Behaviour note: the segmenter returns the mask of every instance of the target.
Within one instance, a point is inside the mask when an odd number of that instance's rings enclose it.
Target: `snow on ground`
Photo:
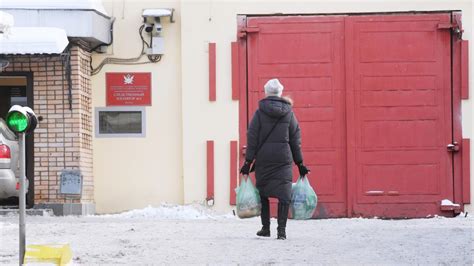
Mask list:
[[[284,241],[276,240],[276,220],[272,219],[272,238],[258,238],[254,233],[261,227],[259,218],[241,220],[230,215],[223,215],[199,206],[182,206],[164,205],[157,208],[150,207],[115,215],[76,217],[27,217],[27,244],[70,243],[74,256],[74,265],[115,264],[141,265],[146,264],[354,264],[422,264],[473,265],[473,217],[441,218],[402,220],[356,219],[334,219],[301,221],[289,220],[287,231],[288,239]],[[18,216],[0,217],[0,265],[7,264],[17,265],[18,239]]]
[[[110,215],[103,215],[100,217],[115,218],[130,218],[134,219],[138,218],[169,219],[187,220],[194,219],[212,219],[230,217],[234,217],[231,215],[220,215],[211,209],[198,204],[188,205],[176,205],[163,203],[159,207],[155,207],[149,206],[143,209],[133,210],[126,212],[118,214]]]

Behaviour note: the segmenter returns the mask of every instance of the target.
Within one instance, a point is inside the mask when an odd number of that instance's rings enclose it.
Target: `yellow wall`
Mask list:
[[[94,155],[95,196],[97,212],[102,213],[116,212],[136,208],[140,208],[150,205],[157,205],[164,201],[174,203],[183,203],[183,197],[181,123],[181,83],[180,66],[181,58],[179,45],[181,32],[180,26],[179,1],[105,1],[104,5],[109,15],[116,17],[114,28],[114,42],[105,55],[93,54],[93,63],[95,67],[105,57],[116,57],[125,58],[136,57],[141,51],[141,41],[138,34],[138,28],[143,24],[141,15],[144,8],[174,8],[178,11],[175,14],[176,22],[171,24],[167,18],[162,20],[165,43],[165,54],[160,63],[133,66],[119,65],[108,65],[92,79],[93,89],[93,107],[102,107],[106,106],[105,97],[105,72],[152,72],[152,106],[146,107],[146,138],[94,138],[93,148]]]
[[[183,146],[185,203],[204,198],[206,189],[205,139],[216,139],[215,147],[216,207],[222,210],[228,209],[229,195],[229,140],[238,140],[238,102],[231,101],[231,62],[230,43],[236,40],[237,14],[261,14],[284,13],[292,14],[317,13],[341,13],[407,11],[414,10],[420,11],[433,10],[462,10],[465,33],[464,39],[472,39],[472,1],[359,1],[355,0],[349,1],[281,1],[252,1],[248,0],[232,1],[205,1],[181,0],[182,46],[182,68],[183,100]],[[207,57],[207,42],[215,42],[217,49],[217,103],[207,103],[208,80]],[[472,133],[472,100],[463,101],[463,132],[465,137],[470,137]],[[193,111],[199,105],[200,112]],[[471,66],[473,61],[471,52]]]
[[[229,182],[230,140],[238,140],[238,101],[231,101],[231,62],[230,43],[236,40],[236,14],[309,13],[337,13],[445,10],[463,10],[464,39],[472,40],[472,17],[473,9],[471,1],[397,1],[393,0],[379,1],[337,1],[283,0],[237,1],[214,0],[204,1],[189,0],[163,1],[124,1],[105,2],[106,10],[116,18],[114,43],[107,56],[132,57],[138,52],[140,43],[136,32],[141,22],[141,8],[166,7],[176,7],[176,24],[163,23],[166,43],[166,53],[161,63],[138,66],[108,66],[99,74],[93,78],[93,103],[95,107],[105,106],[105,86],[104,73],[108,71],[151,71],[153,75],[153,107],[147,107],[147,137],[142,139],[94,139],[94,172],[96,183],[96,199],[98,212],[113,212],[126,209],[143,207],[149,204],[155,205],[162,201],[181,203],[202,202],[206,196],[206,140],[215,140],[215,209],[229,210]],[[215,42],[217,49],[217,102],[208,102],[208,42]],[[472,100],[463,101],[463,133],[466,138],[472,136]],[[94,55],[94,63],[98,62],[104,56]],[[471,52],[471,74],[473,69]],[[474,192],[474,181],[471,187]]]

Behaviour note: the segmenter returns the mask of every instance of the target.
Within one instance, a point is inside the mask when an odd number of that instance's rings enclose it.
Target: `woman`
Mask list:
[[[247,133],[247,144],[246,161],[240,171],[244,175],[248,175],[250,171],[250,167],[255,158],[256,184],[258,191],[259,189],[262,204],[261,221],[263,226],[261,230],[257,232],[258,236],[270,237],[270,218],[269,197],[278,198],[278,218],[277,239],[286,239],[286,225],[291,197],[292,177],[292,161],[297,165],[301,176],[305,176],[310,171],[303,165],[303,158],[301,150],[301,138],[299,125],[292,110],[292,100],[282,97],[283,86],[278,79],[271,79],[264,86],[266,97],[259,102],[259,108],[255,113],[250,123]]]

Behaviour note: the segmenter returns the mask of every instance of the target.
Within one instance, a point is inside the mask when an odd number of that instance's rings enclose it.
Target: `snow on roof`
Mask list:
[[[63,52],[69,42],[65,30],[57,28],[45,27],[12,27],[10,30],[10,34],[6,36],[0,34],[0,54],[58,54]]]
[[[104,15],[108,16],[103,5],[101,0],[1,0],[0,8],[5,9],[61,9],[90,10],[94,10]]]
[[[14,21],[13,16],[5,12],[0,11],[0,33],[4,33],[8,31],[11,26],[12,28]]]

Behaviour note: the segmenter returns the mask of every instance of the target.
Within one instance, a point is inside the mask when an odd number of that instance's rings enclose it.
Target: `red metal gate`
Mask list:
[[[305,161],[313,171],[309,178],[318,193],[319,201],[316,217],[367,216],[400,217],[417,217],[444,213],[440,209],[440,200],[445,199],[453,200],[453,155],[445,148],[453,139],[450,32],[438,28],[450,23],[451,13],[434,14],[337,16],[251,17],[242,22],[239,29],[241,38],[246,36],[246,50],[247,70],[247,95],[241,98],[241,145],[245,146],[245,129],[249,120],[258,106],[258,100],[264,97],[263,85],[269,78],[278,77],[285,86],[284,94],[295,100],[294,110],[301,126]]]
[[[259,28],[258,34],[248,34],[248,91],[248,97],[249,115],[253,114],[258,106],[258,100],[264,97],[263,86],[267,80],[273,77],[278,77],[285,86],[284,94],[290,96],[295,102],[294,110],[302,131],[302,137],[304,141],[303,150],[305,161],[309,168],[315,170],[313,174],[309,176],[311,182],[317,189],[320,202],[318,210],[320,216],[346,216],[346,200],[345,125],[344,114],[345,106],[345,93],[343,56],[344,52],[344,21],[342,17],[291,17],[281,18],[269,17],[267,18],[251,18],[246,22],[249,28]],[[289,48],[298,46],[298,52]],[[295,168],[295,178],[297,178],[297,173]]]
[[[351,213],[355,215],[392,217],[410,217],[425,216],[429,214],[441,214],[440,202],[443,198],[453,200],[453,174],[452,155],[446,148],[452,141],[450,31],[438,30],[439,23],[450,23],[450,14],[431,14],[425,15],[370,16],[351,17],[346,20],[346,79],[348,91],[347,97],[348,129],[348,173]]]

